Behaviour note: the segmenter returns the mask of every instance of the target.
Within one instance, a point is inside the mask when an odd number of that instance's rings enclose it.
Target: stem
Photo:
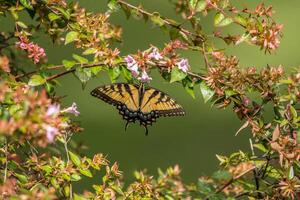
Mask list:
[[[70,160],[68,146],[68,140],[69,142],[68,137],[68,133],[65,133],[64,136],[64,146],[66,154],[67,160],[67,166],[70,162]],[[69,189],[70,187],[69,196],[70,198],[68,199],[73,199],[72,192],[72,185],[70,181]]]
[[[7,139],[5,136],[5,142],[4,140],[5,144],[4,143],[5,147],[4,145],[5,155],[5,165],[4,174],[3,183],[5,183],[7,179],[8,164],[8,150],[7,143]]]

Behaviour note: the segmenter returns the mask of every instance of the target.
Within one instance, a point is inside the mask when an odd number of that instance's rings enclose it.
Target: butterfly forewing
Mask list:
[[[177,104],[174,99],[173,99],[168,95],[163,92],[153,88],[149,88],[145,90],[142,100],[140,108],[142,113],[149,113],[152,111],[156,112],[159,116],[177,116],[184,115],[185,113],[181,105]]]
[[[118,83],[118,84],[105,85],[94,89],[91,93],[91,95],[97,97],[106,102],[113,105],[117,106],[121,106],[125,105],[129,110],[136,111],[138,110],[139,101],[138,88],[133,85],[127,84]]]

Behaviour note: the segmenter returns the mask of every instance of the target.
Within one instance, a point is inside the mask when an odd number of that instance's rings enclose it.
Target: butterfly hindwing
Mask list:
[[[140,107],[142,113],[149,113],[153,111],[159,115],[157,116],[181,116],[185,114],[185,113],[181,105],[180,105],[173,99],[170,96],[163,92],[154,88],[149,88],[145,90]]]

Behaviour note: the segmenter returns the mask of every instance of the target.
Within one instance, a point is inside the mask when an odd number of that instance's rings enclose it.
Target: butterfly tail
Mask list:
[[[126,131],[129,125],[129,121],[127,121],[125,127],[125,131]]]

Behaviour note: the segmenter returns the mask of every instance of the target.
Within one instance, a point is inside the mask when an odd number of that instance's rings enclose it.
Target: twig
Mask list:
[[[185,34],[191,35],[196,37],[200,38],[202,42],[206,40],[205,39],[202,35],[191,32],[188,30],[181,27],[180,26],[180,25],[175,24],[169,20],[167,19],[162,18],[163,22],[168,25],[179,30],[180,31]],[[135,10],[140,13],[152,17],[153,15],[153,13],[151,13],[141,8],[137,7],[122,0],[118,0],[118,3],[126,6],[131,9]]]

